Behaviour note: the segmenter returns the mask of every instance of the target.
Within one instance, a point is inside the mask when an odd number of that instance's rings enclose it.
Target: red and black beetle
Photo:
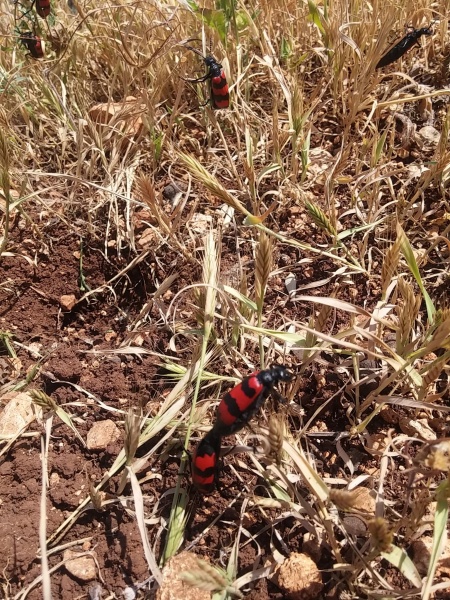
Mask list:
[[[38,59],[44,57],[44,55],[41,38],[30,31],[21,33],[20,38],[21,43],[27,48],[30,54],[34,58]]]
[[[193,483],[200,492],[207,493],[211,493],[216,487],[219,488],[219,463],[221,444],[221,437],[212,430],[210,430],[199,443],[193,454],[191,466],[192,478]]]
[[[221,64],[217,62],[213,56],[205,56],[195,48],[186,45],[185,47],[202,57],[208,69],[208,73],[204,76],[196,79],[186,79],[191,83],[200,83],[210,79],[210,98],[213,108],[218,109],[229,108],[229,88],[224,70]]]
[[[274,365],[268,369],[257,371],[246,377],[240,383],[227,393],[221,401],[217,409],[216,416],[216,420],[212,431],[219,436],[227,436],[235,433],[244,427],[262,406],[267,397],[271,394],[275,385],[281,381],[291,381],[293,376],[285,366]]]
[[[42,18],[45,18],[49,16],[51,10],[50,1],[51,0],[36,0],[36,11],[38,15]]]

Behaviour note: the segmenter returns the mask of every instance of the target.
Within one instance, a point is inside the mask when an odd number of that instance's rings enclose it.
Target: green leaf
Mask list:
[[[239,31],[241,31],[248,27],[249,23],[249,19],[247,14],[243,11],[238,11],[236,14],[236,24]]]
[[[384,218],[376,221],[372,223],[359,226],[340,232],[337,237],[340,241],[356,233],[376,227],[376,226],[384,221]]]
[[[224,291],[234,297],[251,310],[255,312],[257,311],[257,307],[256,303],[251,300],[247,297],[235,289],[227,285],[223,286]]]
[[[324,34],[325,36],[325,30],[322,24],[322,20],[320,12],[317,7],[312,0],[308,0],[309,16],[310,20],[315,24],[323,36]]]
[[[450,495],[450,483],[447,479],[439,485],[436,491],[436,497],[437,499],[434,526],[433,540],[425,587],[421,595],[422,600],[429,600],[434,577],[439,559],[447,539],[447,525],[449,509],[448,504],[448,499]]]
[[[409,268],[417,282],[425,301],[429,323],[432,323],[436,309],[429,295],[424,286],[416,260],[412,248],[404,231],[400,227],[401,231],[401,248]]]
[[[388,132],[387,128],[381,136],[376,146],[375,155],[375,166],[378,162],[380,158],[386,139]]]
[[[196,15],[206,24],[217,32],[224,46],[226,42],[227,27],[227,23],[225,15],[223,11],[218,10],[214,10],[203,8],[196,11]]]
[[[55,409],[55,412],[60,419],[75,433],[76,437],[80,440],[85,448],[86,444],[74,425],[71,418],[68,413],[65,412],[61,407],[57,406]]]
[[[412,561],[405,551],[405,550],[396,546],[393,546],[391,552],[382,552],[381,556],[389,562],[395,567],[416,587],[420,588],[422,585],[421,577]]]
[[[280,58],[286,60],[291,57],[292,53],[292,48],[290,42],[283,36],[282,35],[280,53]]]

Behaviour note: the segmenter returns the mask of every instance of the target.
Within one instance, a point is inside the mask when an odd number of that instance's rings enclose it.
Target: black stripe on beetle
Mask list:
[[[433,33],[431,26],[419,29],[415,29],[406,35],[390,50],[380,59],[375,68],[378,69],[386,66],[394,62],[400,58],[418,42],[419,38],[423,35],[432,35]]]

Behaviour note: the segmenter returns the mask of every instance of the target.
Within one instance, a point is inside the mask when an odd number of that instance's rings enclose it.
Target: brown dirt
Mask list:
[[[95,295],[66,312],[61,309],[59,299],[64,293],[81,297],[79,286],[79,238],[60,224],[52,230],[52,240],[44,240],[48,253],[38,254],[38,268],[16,258],[7,258],[1,263],[0,276],[11,282],[8,292],[0,299],[0,330],[11,332],[21,364],[19,380],[37,362],[30,345],[42,355],[39,374],[30,387],[42,389],[70,411],[83,438],[94,422],[106,418],[115,420],[123,432],[123,419],[88,399],[84,390],[114,408],[151,404],[158,407],[167,384],[159,375],[154,357],[101,353],[116,348],[127,338],[126,325],[135,319],[153,286],[148,275],[155,267],[149,258],[127,275],[127,285],[120,279],[114,290]],[[32,582],[40,573],[38,530],[39,526],[41,482],[40,440],[37,436],[19,440],[1,460],[2,496],[0,523],[0,572],[4,576],[4,597],[11,597]],[[64,537],[61,543],[78,542],[74,547],[95,552],[104,588],[117,595],[128,585],[138,584],[149,576],[136,523],[118,502],[99,512],[91,507],[85,511]],[[68,427],[55,418],[49,452],[50,487],[47,502],[47,531],[50,536],[88,493],[90,481],[98,482],[122,448],[122,442],[112,443],[99,453],[84,449]],[[230,547],[234,539],[243,499],[254,492],[265,495],[264,488],[251,473],[237,467],[234,471],[235,456],[224,459],[223,483],[227,492],[225,499],[217,493],[203,498],[192,492],[191,518],[188,524],[186,545],[217,564],[224,560],[221,549]],[[278,515],[253,510],[246,513],[245,530],[255,538],[239,552],[238,574],[261,567],[280,539],[272,536],[271,520]],[[319,367],[313,367],[303,376],[297,397],[308,419],[320,404],[335,394],[341,384],[335,374],[321,372]],[[123,266],[121,260],[111,257],[104,261],[99,243],[84,240],[83,272],[85,279],[92,288],[105,282]],[[143,495],[151,499],[158,499],[175,484],[180,457],[172,456],[167,462],[152,466],[162,477],[142,484]],[[324,474],[342,474],[342,461],[336,454],[335,444],[325,438],[311,438],[310,448]],[[54,598],[85,597],[90,584],[75,580],[61,566],[51,577]],[[349,427],[342,408],[343,397],[338,395],[320,416],[329,431],[341,431]],[[277,524],[277,532],[292,550],[302,551],[304,531],[289,517]],[[343,440],[343,447],[357,466],[357,472],[369,472],[377,463],[363,451],[358,441]],[[146,347],[168,353],[169,331],[152,329],[142,332]],[[282,598],[282,593],[271,583],[261,579],[246,597],[260,600]],[[307,271],[298,274],[305,283],[323,278],[332,265],[322,260]],[[297,320],[307,316],[304,309],[287,302],[285,317],[292,313]],[[282,280],[275,280],[269,294],[284,295]],[[233,264],[232,249],[222,258],[222,268]],[[40,599],[42,592],[39,584],[28,596],[30,600]],[[118,479],[117,475],[105,491],[113,498]],[[169,517],[170,500],[160,503],[163,517]],[[63,558],[60,551],[50,556],[50,568]],[[323,555],[319,561],[320,568],[330,568],[330,557]],[[157,527],[148,529],[151,543],[156,541]],[[44,425],[35,423],[32,430],[39,434]],[[278,315],[271,315],[271,325],[276,326]],[[17,228],[12,235],[20,242],[20,232]],[[221,518],[204,533],[219,514]],[[366,283],[360,278],[361,294]],[[169,273],[172,256],[167,256]],[[344,315],[338,315],[338,321],[346,320]],[[235,504],[229,504],[243,491]]]
[[[83,438],[95,421],[107,418],[116,420],[123,432],[123,420],[89,400],[83,390],[114,408],[126,408],[131,405],[144,405],[151,399],[157,406],[167,384],[159,377],[154,358],[145,355],[137,357],[91,352],[116,349],[126,337],[126,324],[136,318],[147,294],[154,289],[147,277],[152,268],[150,259],[128,274],[128,285],[124,291],[121,279],[115,289],[115,297],[110,293],[97,294],[65,313],[60,306],[60,296],[72,294],[80,298],[79,277],[79,238],[61,224],[53,225],[51,239],[42,240],[48,252],[42,253],[29,241],[29,253],[38,250],[38,268],[18,258],[7,258],[1,262],[0,277],[11,281],[10,288],[1,296],[0,329],[11,333],[20,363],[19,381],[38,362],[31,349],[37,350],[41,357],[40,371],[30,387],[42,389],[59,404],[67,407]],[[4,574],[4,597],[11,597],[31,583],[40,574],[39,545],[38,541],[41,483],[40,434],[44,425],[35,423],[31,430],[37,433],[34,437],[20,439],[1,460],[2,498],[0,525],[0,572]],[[149,577],[135,520],[129,516],[120,504],[116,503],[101,513],[91,508],[85,511],[65,536],[61,543],[80,542],[73,547],[94,550],[103,580],[103,587],[119,595],[125,586],[139,583]],[[88,493],[90,481],[97,482],[111,465],[123,445],[120,441],[97,453],[82,447],[69,428],[55,417],[49,451],[50,486],[47,501],[47,531],[50,536]],[[247,472],[237,471],[245,486],[243,497],[233,506],[229,506],[242,487],[231,470],[234,458],[225,459],[223,481],[229,497],[223,498],[218,494],[203,498],[193,494],[193,513],[187,529],[187,546],[193,542],[196,551],[220,562],[222,549],[232,545],[243,498],[252,492],[258,482]],[[259,551],[254,544],[247,544],[239,556],[238,573],[263,565],[265,556],[270,554],[271,530],[260,533],[268,523],[257,511],[251,511],[245,527],[258,541]],[[101,285],[121,268],[120,260],[109,257],[109,262],[103,260],[99,244],[83,240],[83,275],[91,288]],[[171,460],[156,467],[162,478],[143,483],[142,490],[147,498],[158,498],[176,482],[179,460]],[[54,598],[72,598],[84,596],[90,584],[75,580],[62,566],[51,577]],[[146,347],[167,352],[169,334],[160,330],[144,332]],[[260,599],[280,597],[274,585],[261,580],[248,597]],[[300,395],[309,404],[312,397],[319,402],[314,376]],[[299,529],[291,537],[289,520],[278,528],[282,534],[284,528],[294,547],[300,547]],[[322,399],[336,390],[336,381],[322,387]],[[50,568],[63,558],[60,551],[50,556]],[[32,600],[42,597],[38,584],[27,597]],[[204,529],[221,513],[221,519],[203,536]],[[17,243],[23,243],[20,229],[16,228],[12,234]],[[171,504],[167,501],[161,505],[164,516],[168,516]],[[279,294],[283,282],[275,282],[272,293]],[[114,496],[116,477],[107,492]],[[150,533],[151,543],[155,541],[156,530]],[[263,494],[263,486],[255,488]]]

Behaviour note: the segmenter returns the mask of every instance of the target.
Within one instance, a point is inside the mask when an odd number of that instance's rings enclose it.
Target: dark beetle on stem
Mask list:
[[[386,66],[396,61],[416,44],[422,35],[432,35],[431,25],[427,27],[419,29],[415,29],[406,35],[390,50],[380,59],[375,68],[378,69]]]

